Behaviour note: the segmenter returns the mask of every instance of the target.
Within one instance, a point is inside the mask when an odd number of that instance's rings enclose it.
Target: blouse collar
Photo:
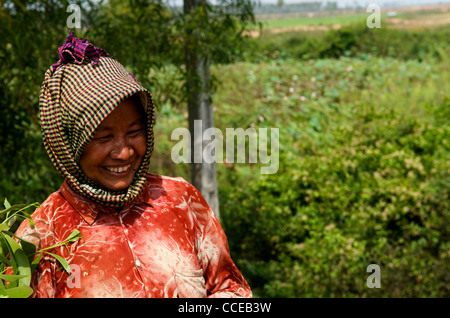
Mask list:
[[[153,203],[148,190],[147,192],[147,183],[144,187],[144,190],[135,200],[128,204],[123,207],[119,212],[113,208],[94,202],[78,194],[72,190],[65,180],[60,189],[60,193],[69,203],[83,218],[91,226],[95,221],[99,213],[117,214],[129,209],[135,205],[140,205],[144,204],[149,206],[153,206]]]

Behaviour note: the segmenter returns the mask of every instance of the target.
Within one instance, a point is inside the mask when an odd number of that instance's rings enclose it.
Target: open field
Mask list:
[[[263,32],[276,33],[280,33],[292,31],[325,31],[331,29],[338,29],[345,25],[361,23],[366,23],[367,17],[372,13],[363,11],[348,11],[299,13],[266,15],[256,16],[263,26]],[[419,6],[381,9],[381,24],[397,28],[402,28],[415,29],[425,27],[441,27],[445,25],[450,25],[450,5],[432,5],[428,6]],[[251,32],[252,36],[257,36],[260,34],[259,30],[255,30]]]

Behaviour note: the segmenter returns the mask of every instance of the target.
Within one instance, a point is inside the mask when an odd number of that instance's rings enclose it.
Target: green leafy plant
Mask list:
[[[31,227],[34,227],[34,223],[30,214],[25,211],[31,208],[39,208],[39,203],[11,205],[6,198],[4,204],[5,209],[0,212],[0,217],[5,219],[0,224],[0,297],[13,298],[25,298],[30,296],[33,292],[30,286],[32,273],[36,270],[36,268],[44,254],[49,254],[59,261],[65,270],[70,274],[70,270],[68,262],[60,256],[47,251],[63,245],[67,247],[67,244],[76,241],[80,238],[80,232],[76,229],[61,243],[43,249],[37,250],[35,245],[17,236],[10,231],[19,218],[24,218],[28,219]],[[14,273],[9,275],[8,270]]]
[[[224,85],[213,98],[217,107],[215,125],[224,131],[226,127],[280,127],[279,171],[275,174],[261,175],[257,165],[243,164],[218,165],[221,221],[227,236],[232,256],[257,297],[449,297],[449,206],[448,193],[450,179],[448,167],[450,126],[449,121],[450,99],[446,97],[450,83],[448,65],[432,57],[425,62],[372,57],[364,59],[346,57],[306,61],[284,60],[255,63],[245,62],[218,68]],[[368,264],[379,264],[382,272],[381,288],[369,288],[366,284]]]

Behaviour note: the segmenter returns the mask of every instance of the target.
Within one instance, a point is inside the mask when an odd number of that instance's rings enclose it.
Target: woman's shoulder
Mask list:
[[[46,210],[44,211],[54,210],[62,204],[66,203],[67,201],[64,197],[61,192],[61,188],[56,191],[50,194],[45,201],[43,201],[39,209],[37,210]]]
[[[184,192],[194,192],[196,191],[195,187],[188,182],[182,177],[173,177],[161,175],[153,174],[148,173],[147,178],[147,185],[150,192],[162,192],[167,195],[173,194],[174,195],[179,195]]]
[[[147,176],[147,183],[150,185],[156,186],[160,185],[175,184],[181,185],[182,184],[189,184],[184,178],[180,177],[172,177],[163,175],[148,173]]]
[[[61,195],[58,190],[48,196],[46,200],[45,200],[31,213],[31,217],[35,220],[43,220],[49,218],[53,214],[52,211],[56,210],[56,208],[62,204],[65,200]]]
[[[166,204],[170,201],[174,206],[190,208],[186,209],[196,214],[198,218],[202,214],[202,219],[211,217],[213,213],[201,193],[191,184],[181,177],[174,177],[152,174],[148,174],[147,178],[148,190],[153,201],[157,204]]]

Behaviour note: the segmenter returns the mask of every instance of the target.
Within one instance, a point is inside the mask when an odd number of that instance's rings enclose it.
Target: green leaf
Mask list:
[[[36,250],[37,250],[36,246],[32,243],[28,241],[27,241],[20,237],[10,232],[6,232],[7,234],[16,238],[19,240],[22,248],[26,254],[30,263],[32,263],[34,258],[36,254]]]
[[[5,296],[11,298],[27,298],[32,295],[33,291],[33,289],[28,286],[21,286],[12,288],[4,289],[0,289],[0,296]]]
[[[5,197],[4,204],[5,208],[8,209],[11,207],[11,206],[7,199]]]
[[[5,221],[7,221],[9,226],[13,226],[11,225],[16,221],[17,217],[24,217],[28,219],[30,224],[30,228],[34,228],[34,222],[30,214],[24,211],[26,209],[30,207],[30,206],[34,206],[36,204],[33,204],[17,210],[11,215],[9,215],[12,210],[15,210],[15,207],[19,208],[21,205],[13,206],[7,210],[1,212],[8,211]]]
[[[36,254],[36,247],[34,244],[20,238],[19,238],[21,242],[21,245],[30,263],[32,263],[34,258]]]
[[[59,243],[52,246],[47,247],[39,250],[38,252],[42,252],[47,250],[51,250],[57,247],[65,245],[69,242],[73,242],[79,239],[80,237],[80,231],[76,229],[65,239],[65,240]]]
[[[7,218],[9,213],[9,212],[13,210],[18,210],[24,207],[26,205],[24,204],[19,204],[11,206],[10,206],[7,208],[1,211],[0,210],[0,214],[5,214],[6,212]]]
[[[30,204],[27,205],[23,204],[10,205],[8,201],[5,198],[5,202],[4,204],[6,208],[6,209],[0,211],[0,215],[2,214],[6,214],[6,218],[3,223],[8,223],[9,227],[10,226],[15,222],[17,217],[26,217],[29,221],[31,228],[34,228],[34,222],[29,213],[25,212],[25,210],[32,207],[37,208],[41,207],[39,206],[41,205],[37,202]],[[15,211],[15,212],[10,215],[11,211]]]
[[[2,236],[0,231],[0,248],[1,246],[0,260],[5,263],[12,267],[16,272],[17,270],[17,265],[13,257],[11,258],[12,251],[6,240],[3,235]],[[6,257],[8,255],[9,252],[10,257],[9,261]]]
[[[0,261],[4,263],[10,265],[8,266],[13,266],[12,262],[5,257],[5,256],[0,254]]]
[[[42,259],[43,253],[41,253],[36,259],[32,261],[31,266],[31,272],[34,272],[40,261]]]
[[[13,216],[10,218],[9,218],[7,223],[9,227],[12,227],[15,222],[17,219],[17,218],[15,215]]]
[[[58,260],[64,268],[69,275],[71,272],[68,262],[65,259],[58,255],[53,253],[47,252],[46,253],[52,256]]]
[[[73,242],[77,241],[80,237],[80,231],[77,229],[76,229],[63,241],[68,242]]]
[[[25,275],[12,275],[0,274],[0,279],[2,279],[9,282],[14,282],[19,279],[26,277]]]
[[[5,233],[1,233],[6,240],[10,248],[11,256],[11,260],[13,257],[17,265],[18,273],[20,275],[25,275],[25,277],[19,280],[19,286],[29,286],[31,279],[31,267],[29,262],[27,256],[20,245],[13,239]]]
[[[0,226],[0,232],[4,231],[8,231],[10,227],[9,226],[7,223],[1,223]]]

